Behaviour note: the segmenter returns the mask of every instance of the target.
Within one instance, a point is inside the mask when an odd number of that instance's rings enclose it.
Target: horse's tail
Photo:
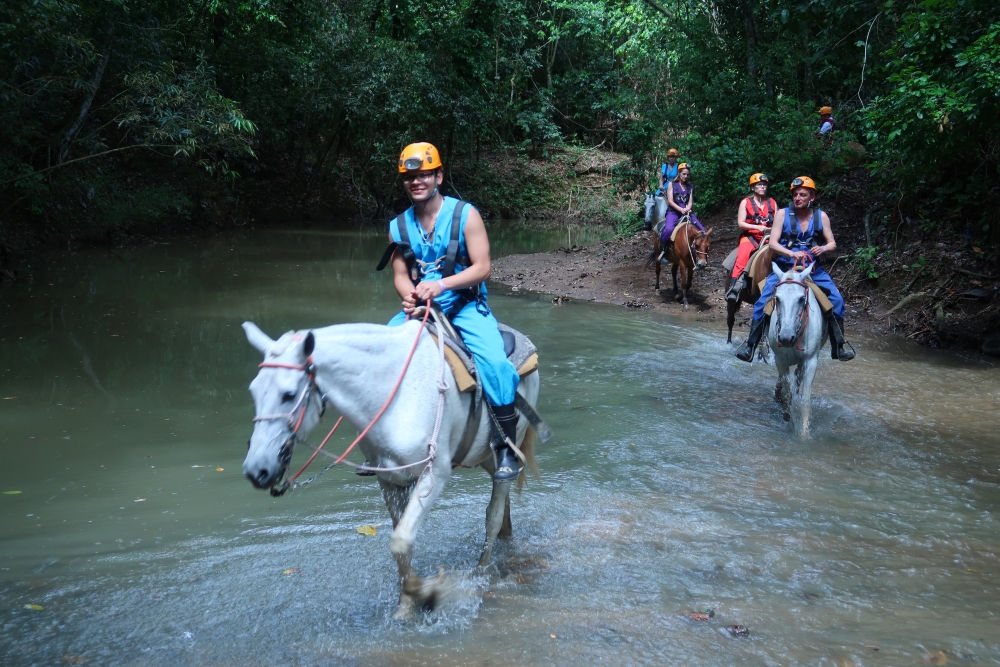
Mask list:
[[[525,485],[527,468],[530,468],[536,481],[540,482],[540,476],[539,469],[535,455],[535,450],[539,440],[536,430],[530,423],[521,444],[520,448],[525,457],[525,466],[518,477],[516,489],[519,493]]]

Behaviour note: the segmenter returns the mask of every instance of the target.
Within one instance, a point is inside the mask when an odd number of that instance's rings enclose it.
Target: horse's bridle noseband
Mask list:
[[[316,367],[311,356],[306,359],[305,365],[286,364],[273,362],[264,362],[259,364],[259,368],[283,368],[304,371],[307,376],[307,381],[298,399],[289,412],[257,416],[253,417],[253,422],[283,419],[287,420],[293,439],[297,439],[299,430],[303,421],[310,399],[315,391],[320,400],[321,416],[325,412],[326,400],[316,382]],[[302,406],[296,419],[295,413]]]
[[[795,349],[798,351],[804,351],[801,341],[808,323],[810,307],[808,302],[809,286],[805,279],[801,281],[791,279],[779,281],[775,286],[775,289],[782,284],[793,284],[798,285],[804,288],[806,297],[806,305],[803,309],[795,329]],[[783,347],[780,336],[782,319],[779,315],[777,319],[775,332],[778,340],[778,347]],[[775,308],[778,304],[777,297],[775,293]]]

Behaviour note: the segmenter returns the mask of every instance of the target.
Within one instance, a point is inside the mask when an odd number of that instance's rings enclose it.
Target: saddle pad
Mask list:
[[[753,276],[762,257],[764,257],[770,249],[767,244],[761,243],[759,247],[752,253],[745,270],[749,276]]]
[[[679,231],[682,228],[691,223],[683,222],[677,225],[676,225],[670,237],[671,244],[674,242]]]
[[[516,330],[501,323],[498,323],[508,359],[518,370],[518,375],[523,378],[538,369],[537,349],[528,337]],[[475,361],[463,343],[445,336],[445,357],[451,367],[459,392],[474,391],[477,385]],[[436,328],[434,323],[428,323],[427,328],[436,342]]]
[[[806,282],[810,288],[818,302],[824,315],[833,310],[833,305],[827,296],[817,284],[808,278]],[[774,308],[774,299],[770,299],[764,308],[765,315],[770,316]],[[760,283],[760,288],[762,291],[765,280]]]

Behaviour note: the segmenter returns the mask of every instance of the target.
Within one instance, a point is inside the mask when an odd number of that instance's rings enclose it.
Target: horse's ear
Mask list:
[[[810,275],[814,268],[816,264],[815,262],[811,262],[807,268],[799,274],[799,279],[804,282]]]
[[[313,353],[315,346],[315,338],[313,332],[309,331],[306,336],[303,342],[302,353],[304,358],[308,358]]]
[[[706,233],[706,236],[710,236],[713,232],[714,230],[714,226],[708,229]]]
[[[247,321],[242,324],[244,330],[250,344],[262,353],[266,355],[270,347],[274,344],[274,340],[269,337],[258,327],[254,323]]]
[[[784,278],[784,273],[776,263],[772,261],[772,272],[780,278]]]

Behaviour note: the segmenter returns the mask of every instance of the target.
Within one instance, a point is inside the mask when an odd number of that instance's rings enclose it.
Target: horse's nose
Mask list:
[[[256,488],[268,488],[271,484],[273,482],[271,473],[266,466],[255,471],[251,470],[245,470],[245,475]]]

